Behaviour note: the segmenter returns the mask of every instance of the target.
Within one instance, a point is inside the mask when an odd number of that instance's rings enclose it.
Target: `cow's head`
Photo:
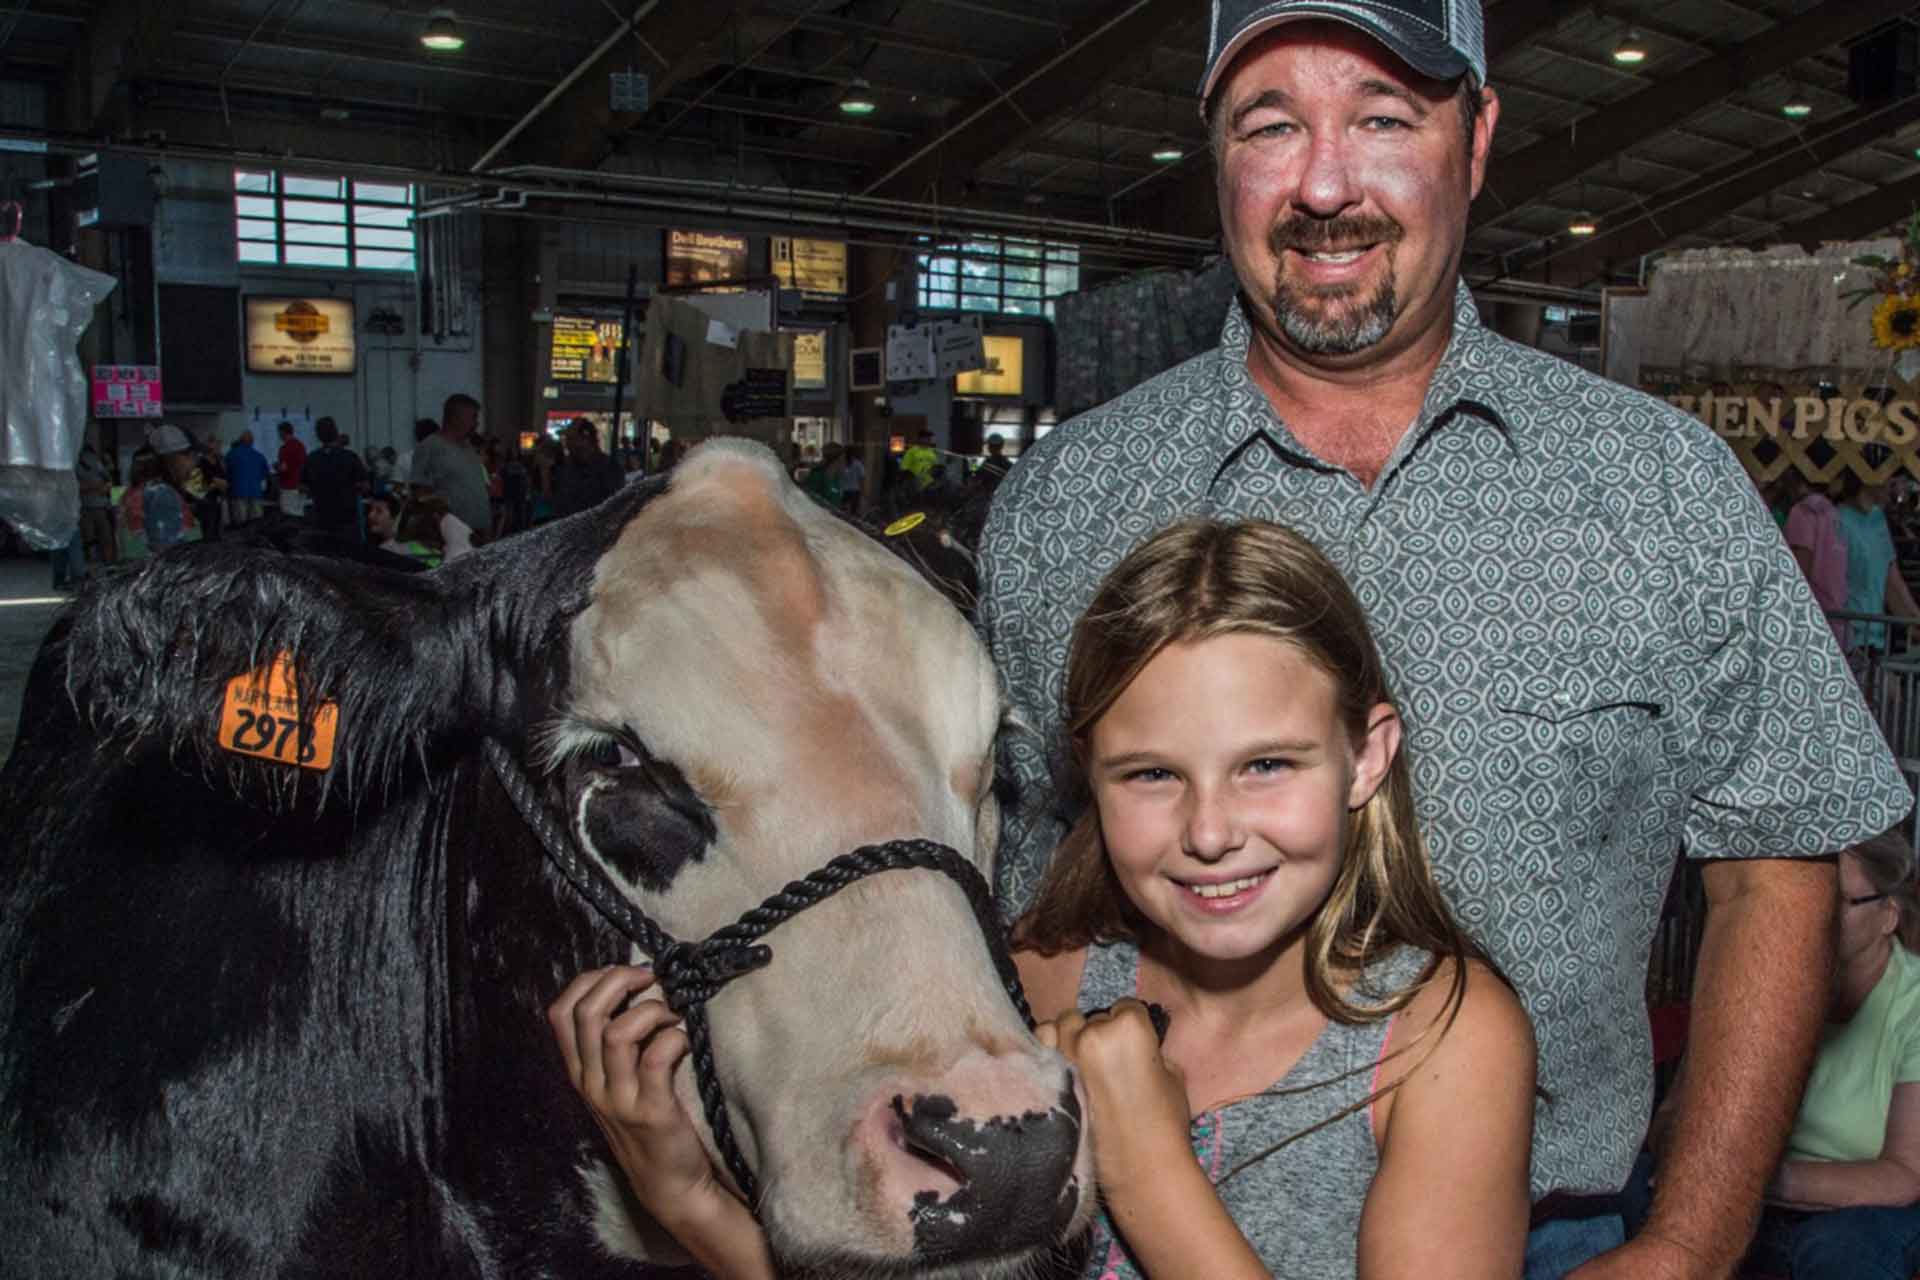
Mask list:
[[[629,489],[595,511],[483,550],[434,574],[405,578],[360,566],[215,548],[166,557],[84,601],[63,636],[75,700],[106,736],[134,745],[165,737],[176,768],[199,756],[238,785],[282,802],[318,784],[357,806],[377,806],[420,776],[472,762],[487,735],[509,744],[582,849],[654,920],[678,938],[696,941],[841,852],[893,838],[924,837],[958,848],[990,875],[997,823],[992,752],[1001,709],[995,675],[971,628],[908,565],[799,493],[768,450],[732,441],[701,447],[665,482]],[[715,1056],[736,1137],[761,1186],[760,1214],[776,1251],[792,1268],[838,1274],[1015,1271],[1075,1233],[1091,1214],[1091,1153],[1071,1072],[1029,1035],[1006,996],[962,888],[938,873],[894,870],[864,880],[774,929],[772,965],[732,983],[708,1005]],[[325,778],[208,749],[205,728],[226,681],[282,651],[296,656],[306,697],[337,702],[342,726],[334,771]],[[600,1239],[617,1252],[641,1247],[604,1167],[581,1171],[600,1201]],[[689,1069],[675,1083],[705,1131]]]

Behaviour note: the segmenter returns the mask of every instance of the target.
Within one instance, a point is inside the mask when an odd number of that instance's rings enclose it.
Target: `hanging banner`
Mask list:
[[[686,230],[669,230],[666,234],[666,284],[670,287],[698,285],[721,281],[740,281],[748,274],[748,240],[744,235]],[[720,292],[739,292],[744,286],[734,285]]]
[[[246,302],[246,352],[248,372],[259,374],[352,374],[355,368],[354,308],[352,301],[333,298],[249,298]]]
[[[94,365],[90,381],[92,416],[99,419],[138,418],[157,418],[163,416],[162,380],[159,367],[150,365]]]

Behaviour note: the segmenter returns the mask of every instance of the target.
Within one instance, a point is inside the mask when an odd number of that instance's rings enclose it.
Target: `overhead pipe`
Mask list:
[[[656,6],[660,0],[644,0],[631,17],[620,25],[559,82],[470,167],[470,172],[479,173],[620,41],[627,37]]]

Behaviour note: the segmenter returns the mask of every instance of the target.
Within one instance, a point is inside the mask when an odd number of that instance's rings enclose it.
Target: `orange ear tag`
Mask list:
[[[299,721],[299,703],[294,668],[287,654],[281,653],[265,668],[233,677],[226,686],[218,730],[218,746],[235,753],[316,770],[329,770],[333,760],[338,719],[338,703],[325,701],[314,714],[312,724],[303,731]]]

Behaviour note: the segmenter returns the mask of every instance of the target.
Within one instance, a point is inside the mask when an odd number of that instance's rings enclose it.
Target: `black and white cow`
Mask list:
[[[542,1012],[572,974],[628,952],[555,872],[480,756],[483,739],[503,741],[621,890],[677,937],[699,939],[794,878],[859,844],[910,836],[942,841],[989,868],[997,825],[990,764],[1000,707],[992,668],[964,620],[899,560],[805,499],[761,447],[719,441],[599,508],[420,576],[216,545],[171,552],[86,594],[48,639],[30,681],[16,750],[0,778],[0,1275],[48,1280],[166,1277],[593,1278],[652,1274],[664,1260],[563,1073]],[[716,1059],[776,1253],[798,1272],[901,1275],[1019,1274],[1080,1229],[1091,1211],[1090,1143],[1073,1118],[1072,1075],[1019,1022],[960,886],[936,873],[894,870],[863,881],[777,927],[772,965],[732,983],[709,1005]],[[290,654],[307,708],[336,703],[333,763],[325,772],[229,752],[218,737],[259,746],[258,721],[234,725],[228,682]],[[904,1132],[896,1099],[944,1099],[1018,1149],[984,1164],[1001,1183],[934,1261],[916,1240],[914,1209],[961,1196],[972,1158]]]

